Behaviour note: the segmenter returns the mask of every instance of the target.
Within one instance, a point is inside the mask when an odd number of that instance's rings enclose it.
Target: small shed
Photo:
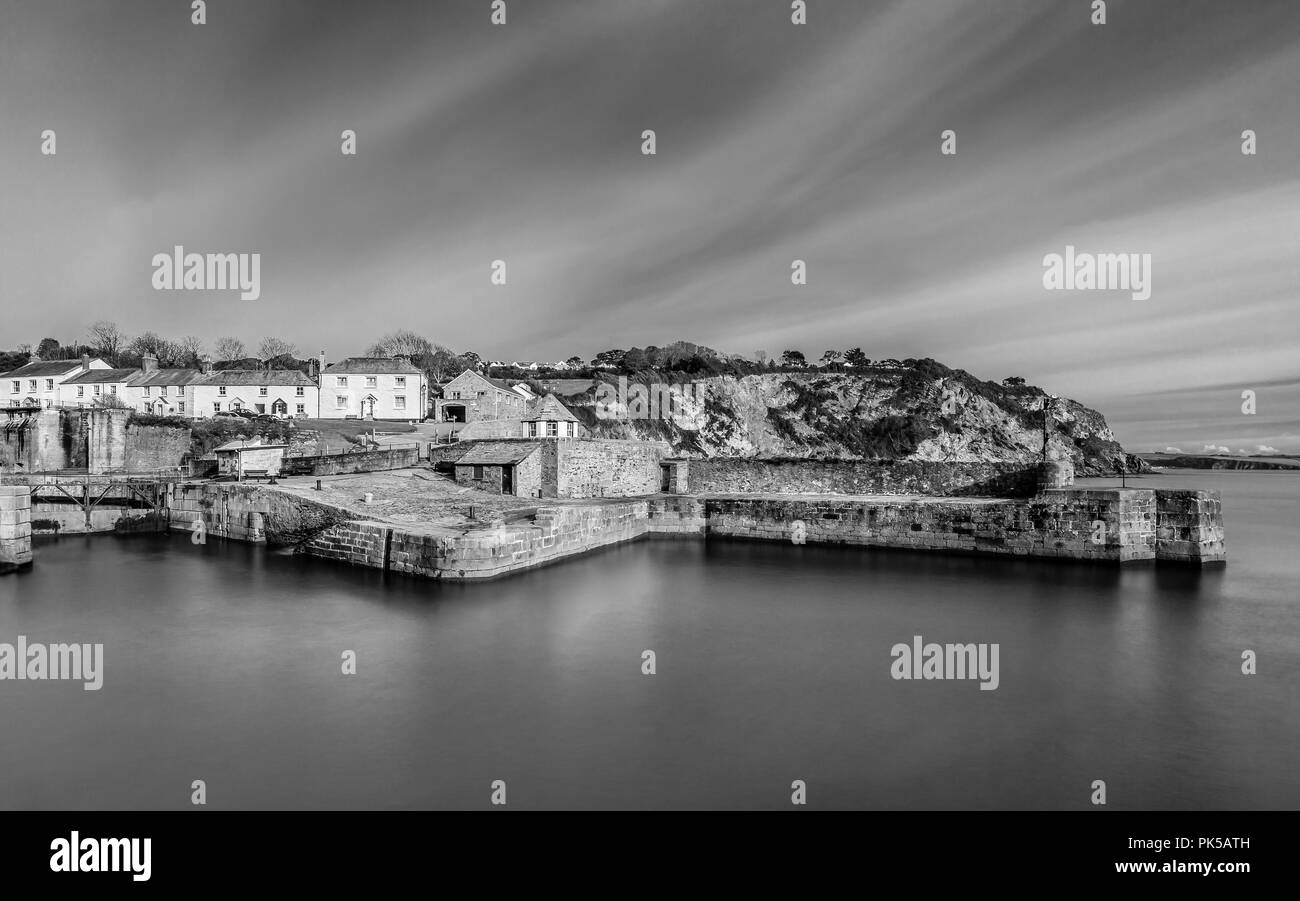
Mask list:
[[[279,476],[283,459],[288,448],[288,444],[271,444],[254,441],[232,441],[215,448],[214,453],[217,458],[219,476],[235,477],[238,481],[248,477]]]
[[[455,463],[455,482],[495,493],[525,497],[540,497],[542,480],[541,442],[521,440],[503,440],[478,442]]]

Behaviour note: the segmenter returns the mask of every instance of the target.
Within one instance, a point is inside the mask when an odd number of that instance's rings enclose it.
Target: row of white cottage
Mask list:
[[[0,376],[0,398],[9,406],[71,407],[122,406],[141,412],[201,419],[220,412],[243,411],[299,417],[411,420],[424,418],[429,408],[429,387],[425,373],[405,358],[352,357],[327,366],[321,353],[319,383],[299,370],[214,370],[209,362],[199,369],[159,368],[155,357],[146,356],[140,368],[113,368],[102,359],[83,356],[80,360],[34,361]]]

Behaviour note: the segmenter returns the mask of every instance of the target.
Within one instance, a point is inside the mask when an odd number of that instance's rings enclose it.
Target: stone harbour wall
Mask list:
[[[8,573],[31,566],[33,559],[31,545],[31,495],[29,489],[24,485],[0,486],[0,573]]]
[[[1158,560],[1204,566],[1221,564],[1226,562],[1225,535],[1220,494],[1216,491],[1156,489],[1156,555]]]
[[[1114,489],[1082,491],[1059,489],[1042,493],[1029,501],[988,499],[882,500],[839,498],[771,498],[719,497],[706,500],[707,535],[712,536],[871,546],[1120,562],[1155,558],[1155,512],[1152,491]]]
[[[771,460],[748,458],[713,458],[686,460],[686,491],[695,494],[728,494],[732,493],[890,495],[1028,497],[1036,492],[1039,480],[1039,464],[906,461],[865,461]]]
[[[538,566],[614,543],[632,540],[646,533],[649,520],[646,501],[583,507],[573,506],[540,508],[532,521],[507,525],[500,523],[493,527],[454,535],[424,534],[381,523],[346,521],[318,535],[306,546],[307,553],[328,559],[427,577],[472,580],[487,579]]]
[[[400,469],[416,466],[419,456],[419,446],[409,446],[336,454],[293,457],[284,457],[280,471],[283,475],[334,475]]]

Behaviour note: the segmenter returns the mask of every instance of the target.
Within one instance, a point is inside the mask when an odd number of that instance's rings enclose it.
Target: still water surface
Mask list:
[[[1107,781],[1109,808],[1300,808],[1300,473],[1187,471],[1130,483],[1219,488],[1225,501],[1230,565],[1204,573],[1149,565],[1125,568],[765,543],[642,541],[491,583],[465,586],[426,582],[220,541],[194,547],[187,535],[66,537],[38,543],[32,571],[0,579],[0,640],[103,642],[106,659],[103,690],[84,692],[79,683],[0,681],[0,808],[188,808],[192,780],[206,780],[209,808],[485,808],[493,780],[506,780],[510,808],[788,808],[792,780],[805,780],[811,808],[1087,808],[1093,779]],[[918,634],[927,641],[1000,643],[1000,688],[981,692],[974,681],[893,681],[889,648]],[[1244,648],[1259,654],[1259,675],[1239,673]],[[343,650],[357,652],[358,675],[340,674]],[[657,675],[640,672],[645,649],[657,652]]]

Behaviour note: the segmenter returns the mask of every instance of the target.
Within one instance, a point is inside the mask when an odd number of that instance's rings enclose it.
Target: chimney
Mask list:
[[[210,374],[213,370],[213,362],[210,357],[205,356],[200,360],[199,367],[202,374]]]
[[[81,354],[81,372],[85,373],[90,371],[90,358],[88,354]]]
[[[152,354],[145,354],[142,358],[142,370],[147,373],[156,371],[158,368],[158,358]]]
[[[325,351],[322,349],[319,354],[317,374],[318,378],[322,375],[326,367],[326,360]]]

